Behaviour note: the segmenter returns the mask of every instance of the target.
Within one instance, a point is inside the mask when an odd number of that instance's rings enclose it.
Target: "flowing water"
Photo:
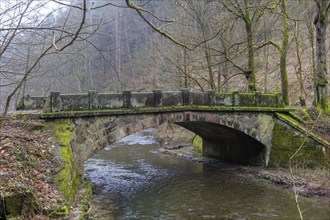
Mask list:
[[[85,176],[92,181],[94,186],[95,206],[97,210],[97,219],[204,219],[300,219],[293,195],[289,192],[264,183],[249,179],[231,171],[235,166],[219,162],[201,163],[183,158],[170,154],[165,154],[159,151],[159,144],[153,136],[153,130],[149,129],[129,136],[117,142],[101,151],[85,163]],[[310,199],[300,197],[300,204],[303,211],[304,219],[311,219],[330,220],[330,201]]]

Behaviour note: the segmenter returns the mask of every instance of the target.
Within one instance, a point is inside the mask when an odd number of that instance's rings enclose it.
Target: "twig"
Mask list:
[[[290,161],[290,167],[289,165],[290,171],[290,176],[292,180],[293,188],[293,190],[295,198],[295,202],[299,215],[301,220],[303,220],[303,217],[302,212],[300,208],[299,200],[298,199],[299,195],[299,191],[298,191],[295,183],[293,171],[292,172],[291,158]]]
[[[60,50],[61,49],[56,46],[56,41],[55,32],[53,32],[53,45],[56,50]]]

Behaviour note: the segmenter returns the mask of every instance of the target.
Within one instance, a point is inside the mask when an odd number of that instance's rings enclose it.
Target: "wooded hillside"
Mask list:
[[[16,98],[26,94],[44,96],[48,95],[50,91],[61,91],[61,93],[75,93],[93,90],[100,92],[116,92],[125,90],[140,91],[149,91],[154,89],[175,90],[186,87],[194,91],[205,91],[212,90],[226,93],[230,91],[251,92],[257,90],[267,93],[281,92],[287,105],[296,106],[318,104],[320,108],[327,109],[329,100],[329,76],[327,68],[329,49],[328,25],[329,21],[330,2],[326,0],[253,0],[151,0],[79,0],[15,1],[5,0],[0,2],[0,91],[1,109],[6,113],[8,106],[14,107]]]

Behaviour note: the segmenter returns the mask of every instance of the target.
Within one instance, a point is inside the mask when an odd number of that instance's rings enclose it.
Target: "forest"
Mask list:
[[[247,92],[260,91],[264,93],[282,93],[286,106],[316,106],[327,111],[329,104],[329,77],[327,65],[329,58],[328,29],[330,6],[329,0],[46,0],[42,1],[30,0],[2,0],[0,4],[0,97],[1,111],[3,115],[14,108],[20,97],[25,95],[46,96],[52,91],[59,91],[63,93],[82,93],[92,90],[102,93],[120,92],[125,90],[138,91],[151,91],[155,89],[172,90],[188,88],[192,91],[212,91],[227,93],[232,91]]]

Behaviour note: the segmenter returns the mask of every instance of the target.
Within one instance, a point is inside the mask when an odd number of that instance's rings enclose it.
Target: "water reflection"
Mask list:
[[[294,200],[289,193],[265,184],[246,179],[230,172],[230,166],[226,165],[222,170],[220,161],[216,166],[195,162],[170,155],[161,153],[158,149],[158,141],[152,136],[153,130],[149,129],[125,138],[102,151],[86,162],[85,167],[86,178],[91,179],[95,187],[95,201],[100,213],[97,219],[299,219]],[[302,205],[306,219],[326,219],[330,216],[328,202],[303,198]]]

